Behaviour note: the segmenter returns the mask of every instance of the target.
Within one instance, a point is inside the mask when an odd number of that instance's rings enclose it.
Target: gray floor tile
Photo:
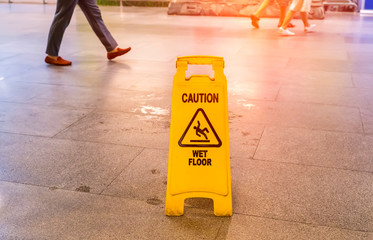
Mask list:
[[[86,108],[91,109],[95,109],[102,101],[106,101],[106,97],[102,90],[98,88],[77,87],[52,85],[49,89],[42,94],[31,99],[27,102],[28,104],[37,105],[51,106],[55,107],[66,108],[84,109]]]
[[[368,99],[370,92],[365,91],[360,89],[352,88],[338,88],[318,87],[310,88],[302,87],[284,86],[280,89],[277,100],[287,102],[314,103],[330,105],[336,105],[350,107],[365,107],[370,106]]]
[[[256,69],[264,69],[268,70],[275,69],[283,69],[287,66],[289,62],[289,58],[284,56],[274,57],[273,56],[263,57],[257,58],[243,55],[243,57],[238,59],[237,58],[233,60],[233,58],[231,63],[233,66],[248,67]]]
[[[120,59],[106,63],[101,66],[97,66],[96,62],[92,62],[92,66],[88,69],[98,71],[113,72],[112,76],[116,75],[117,76],[123,74],[123,78],[125,78],[125,74],[130,70],[132,72],[139,72],[156,75],[167,74],[171,71],[175,74],[175,58],[173,62],[169,61],[164,62],[160,61],[155,61],[151,59],[147,61],[135,60],[131,59],[128,55],[126,59]],[[81,64],[85,64],[84,62]]]
[[[47,136],[51,137],[63,130],[75,122],[87,115],[91,110],[61,108],[51,107],[12,103],[5,103],[1,103],[2,108],[0,108],[0,131],[11,133],[28,134],[30,135]]]
[[[285,239],[302,240],[317,239],[332,240],[336,239],[343,240],[348,240],[352,239],[359,240],[367,240],[373,238],[372,233],[333,228],[322,226],[318,226],[306,224],[301,224],[293,222],[277,220],[268,218],[262,218],[237,214],[235,214],[232,218],[231,226],[226,239],[237,240],[275,239]]]
[[[362,51],[355,51],[349,50],[348,52],[348,56],[350,60],[355,61],[364,60],[369,61],[371,58],[371,54],[372,56],[373,51],[366,51],[368,50]]]
[[[163,205],[148,204],[144,201],[133,200],[66,191],[10,183],[0,182],[0,191],[2,198],[3,211],[0,220],[0,238],[41,239],[191,239],[196,237],[203,239],[214,239],[216,236],[223,221],[230,220],[225,218],[217,218],[204,210],[190,208],[185,212],[185,216],[180,218],[165,217]]]
[[[271,86],[278,84],[293,86],[310,87],[318,87],[322,86],[331,87],[355,87],[352,80],[351,73],[335,72],[331,72],[307,70],[287,69],[285,72],[281,69],[266,69],[266,71],[255,69],[248,68],[244,69],[232,66],[225,69],[228,82],[228,86],[240,84],[245,84],[249,83],[254,82]]]
[[[276,219],[315,225],[348,229],[357,231],[372,232],[373,228],[373,187],[372,183],[373,179],[372,173],[299,165],[284,163],[277,163],[273,161],[258,161],[238,158],[232,160],[232,180],[233,208],[235,213]]]
[[[363,53],[373,52],[373,44],[365,44],[353,43],[349,43],[351,44],[346,44],[346,45],[349,50],[349,52],[365,52]],[[359,60],[364,59],[364,55],[363,58],[359,58]]]
[[[318,87],[324,86],[331,87],[353,87],[352,76],[351,78],[351,73],[340,72],[324,71],[302,70],[292,69],[288,69],[279,76],[282,76],[283,81],[284,85],[293,85],[297,86]]]
[[[311,70],[321,71],[342,72],[351,72],[354,70],[354,66],[350,61],[344,60],[338,60],[316,59],[300,59],[292,58],[292,60],[291,58],[287,67],[290,69]]]
[[[309,41],[304,44],[296,43],[302,48],[302,54],[296,51],[293,51],[292,45],[287,43],[277,44],[277,48],[275,49],[268,47],[264,47],[267,45],[274,44],[268,40],[264,40],[258,41],[257,39],[253,39],[254,43],[253,45],[257,44],[260,47],[252,48],[246,47],[241,49],[239,53],[249,55],[253,60],[258,59],[263,59],[262,56],[275,56],[280,58],[284,56],[290,56],[295,59],[310,58],[314,59],[347,60],[350,58],[346,50],[340,45],[334,48],[328,46],[328,48],[321,46],[316,42],[315,44]],[[313,50],[316,46],[320,50],[318,51]]]
[[[170,68],[170,73],[164,74],[140,73],[127,68],[127,71],[122,73],[118,73],[114,71],[82,71],[77,69],[45,68],[38,70],[31,70],[26,73],[18,74],[15,76],[4,78],[5,79],[14,82],[38,83],[59,86],[67,86],[86,87],[104,91],[108,89],[123,89],[145,91],[154,91],[154,89],[164,90],[172,88],[172,83],[173,77],[176,71],[176,68]],[[112,63],[114,65],[121,63]]]
[[[320,51],[315,51],[314,48],[310,47],[303,50],[301,55],[297,52],[290,52],[294,55],[291,57],[300,59],[304,58],[321,59],[340,60],[348,60],[349,58],[347,53],[345,50],[337,49],[329,49],[325,48]],[[342,47],[340,48],[343,48],[343,44]]]
[[[366,59],[366,60],[361,59],[352,63],[354,64],[352,65],[353,69],[352,71],[354,72],[361,73],[366,73],[373,74],[373,67],[370,59]],[[373,43],[372,45],[372,50],[373,48]]]
[[[145,92],[124,90],[120,89],[106,89],[82,87],[62,86],[53,86],[44,91],[44,94],[40,94],[32,98],[27,101],[27,104],[52,106],[56,107],[82,109],[88,108],[93,109],[99,109],[109,111],[131,112],[143,114],[152,113],[152,114],[169,115],[171,106],[171,93],[165,92],[167,93]]]
[[[267,126],[297,127],[304,128],[322,130],[326,130],[361,133],[363,131],[359,109],[355,108],[351,108],[318,104],[291,103],[277,102],[263,102],[248,100],[240,98],[232,99],[231,97],[230,102],[234,104],[234,107],[231,107],[230,111],[237,115],[242,115],[248,123],[263,124]]]
[[[168,155],[168,150],[145,149],[113,182],[103,193],[103,194],[151,201],[152,200],[160,201],[164,206],[165,202],[167,179]]]
[[[354,36],[349,36],[345,37],[345,41],[348,43],[352,43],[367,44],[372,44],[373,40],[373,37],[366,35],[364,36],[358,36],[360,37]]]
[[[133,147],[114,145],[90,143],[46,138],[42,137],[33,137],[8,134],[0,134],[1,143],[0,146],[1,170],[0,179],[5,181],[25,183],[29,184],[75,190],[89,191],[95,193],[99,193],[105,189],[127,166],[140,152],[143,149]]]
[[[105,143],[123,144],[125,145],[146,147],[168,149],[169,129],[170,121],[168,116],[161,115],[157,112],[154,114],[136,114],[113,112],[98,112],[96,111],[91,114],[77,123],[71,126],[66,130],[55,136],[58,138],[72,139],[84,141],[91,141]]]
[[[373,74],[361,73],[353,73],[352,75],[354,84],[357,88],[361,88],[372,89],[373,87]]]
[[[360,171],[373,172],[373,163],[371,160],[373,153],[373,137],[360,134],[355,134],[336,132],[319,131],[295,128],[285,128],[268,127],[264,131],[254,158],[264,160],[295,163],[305,165],[311,165]]]
[[[147,115],[149,118],[157,116],[162,117],[169,117],[171,110],[171,92],[158,92],[124,91],[112,91],[104,93],[104,100],[99,103],[97,107],[98,109],[108,111],[117,111],[134,113]]]
[[[50,89],[50,87],[45,85],[16,82],[11,81],[4,77],[4,81],[0,81],[0,101],[11,102],[20,103],[24,103],[28,101],[30,99],[34,97],[39,96],[43,94]]]
[[[331,71],[336,72],[346,72],[369,73],[373,73],[373,68],[369,60],[365,61],[361,60],[354,62],[349,61],[345,60],[337,60],[315,59],[299,59],[291,58],[286,68],[291,68],[307,70]]]
[[[14,53],[9,52],[7,53],[4,52],[0,57],[0,61],[3,60],[9,59],[10,57],[14,56]],[[4,35],[4,38],[2,37],[3,40],[5,37]]]
[[[373,107],[369,107],[371,108],[364,108],[360,109],[361,113],[362,121],[363,123],[364,133],[372,135],[373,133]]]
[[[235,116],[231,114],[229,123],[230,135],[229,134],[230,142],[230,153],[231,157],[247,157],[252,158],[256,150],[262,135],[264,129],[263,125],[252,124],[248,124],[244,121],[236,120],[240,116]]]
[[[280,87],[279,83],[267,84],[266,88],[263,88],[263,84],[258,82],[251,81],[247,76],[246,80],[242,75],[241,77],[233,77],[229,78],[228,86],[228,90],[229,94],[235,96],[239,95],[247,99],[258,100],[272,100],[272,101],[276,100]]]
[[[171,96],[171,92],[174,74],[176,73],[176,69],[170,68],[168,73],[139,73],[131,70],[124,73],[114,73],[116,74],[108,73],[111,79],[105,79],[105,81],[102,81],[103,78],[99,78],[101,79],[100,85],[97,85],[97,87],[104,87],[111,90],[116,89],[122,89],[135,91],[146,92],[153,92],[162,93],[166,90]]]
[[[8,78],[18,74],[23,73],[31,69],[31,66],[27,65],[26,63],[20,64],[9,64],[6,62],[4,62],[8,59],[3,59],[5,60],[0,61],[0,66],[1,78],[7,79]]]

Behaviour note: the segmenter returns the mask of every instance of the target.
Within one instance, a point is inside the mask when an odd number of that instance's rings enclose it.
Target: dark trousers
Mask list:
[[[81,8],[94,32],[105,47],[107,51],[112,51],[118,45],[105,25],[102,18],[101,13],[97,5],[96,0],[58,0],[57,2],[55,15],[51,26],[49,32],[48,40],[47,44],[46,53],[52,56],[58,56],[59,51],[62,40],[65,30],[69,24],[73,14],[76,4]]]

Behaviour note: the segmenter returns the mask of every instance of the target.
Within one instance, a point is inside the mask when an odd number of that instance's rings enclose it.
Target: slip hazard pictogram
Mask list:
[[[178,143],[180,147],[219,147],[223,144],[219,137],[210,121],[205,112],[202,108],[199,108],[194,115],[180,139]]]

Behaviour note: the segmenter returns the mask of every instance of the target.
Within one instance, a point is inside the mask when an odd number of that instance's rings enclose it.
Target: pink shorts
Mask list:
[[[301,12],[310,12],[311,8],[312,0],[293,0],[292,4],[290,5],[289,10],[296,12],[298,11]]]

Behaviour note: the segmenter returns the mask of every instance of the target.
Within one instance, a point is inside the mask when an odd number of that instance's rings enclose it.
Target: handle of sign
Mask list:
[[[185,61],[190,65],[207,65],[222,64],[222,66],[220,67],[224,68],[224,61],[223,57],[209,56],[185,56],[183,57],[179,57],[177,58],[177,62],[181,61]]]
[[[189,81],[190,78],[188,79],[185,78],[185,73],[188,69],[188,65],[212,65],[212,67],[214,71],[214,79],[210,79],[218,82],[227,81],[223,72],[224,66],[224,60],[222,57],[208,56],[186,56],[184,57],[178,57],[176,63],[177,72],[174,79],[176,81]]]

